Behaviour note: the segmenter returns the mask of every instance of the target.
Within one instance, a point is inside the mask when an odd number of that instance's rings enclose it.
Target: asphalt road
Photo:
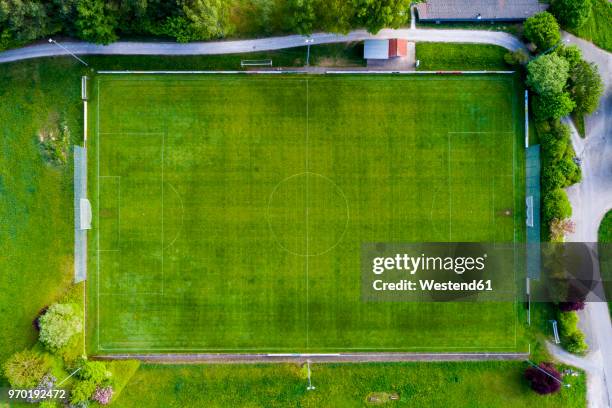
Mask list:
[[[582,161],[583,180],[578,184],[566,189],[573,209],[573,219],[576,225],[575,232],[567,237],[567,241],[580,242],[596,242],[599,224],[606,212],[612,208],[612,54],[570,34],[564,33],[562,38],[580,47],[586,60],[596,63],[598,67],[605,84],[605,90],[597,111],[586,119],[586,138],[581,138],[572,126],[572,141],[577,154]],[[612,326],[607,304],[602,302],[589,302],[580,314],[582,328],[585,332],[590,351],[585,359],[593,367],[588,382],[589,407],[612,407]]]
[[[62,44],[72,52],[79,55],[93,54],[114,55],[204,55],[241,53],[282,49],[303,46],[307,38],[313,39],[312,44],[323,44],[343,42],[360,41],[370,38],[399,38],[422,42],[445,42],[495,44],[510,50],[524,49],[524,44],[517,38],[507,33],[481,30],[454,30],[420,29],[383,29],[376,35],[372,35],[363,30],[357,30],[344,35],[321,33],[313,33],[310,37],[295,35],[257,39],[208,42],[196,42],[183,44],[163,42],[131,42],[119,41],[106,46],[83,42],[63,42]],[[47,42],[6,51],[0,53],[0,63],[43,57],[67,55],[67,51],[54,44]]]

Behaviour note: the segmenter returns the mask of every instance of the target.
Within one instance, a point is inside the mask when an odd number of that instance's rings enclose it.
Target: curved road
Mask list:
[[[510,50],[524,49],[524,44],[517,38],[507,33],[494,31],[419,29],[383,29],[377,35],[372,35],[364,30],[355,30],[345,35],[322,33],[313,34],[309,37],[297,35],[246,40],[239,40],[208,42],[197,42],[184,44],[163,42],[131,42],[119,41],[106,46],[79,41],[61,43],[73,53],[81,55],[89,54],[112,55],[190,55],[227,54],[274,50],[303,46],[307,38],[313,40],[311,44],[325,44],[343,42],[360,41],[371,38],[398,38],[421,42],[446,42],[494,44]],[[0,63],[43,57],[67,55],[66,51],[54,44],[43,43],[6,51],[0,53]]]
[[[579,184],[569,187],[567,191],[573,210],[572,218],[576,224],[575,232],[567,237],[567,241],[580,242],[597,242],[598,227],[604,215],[612,206],[612,55],[588,42],[567,33],[563,33],[563,38],[581,49],[585,60],[596,63],[605,84],[605,90],[595,113],[586,118],[586,138],[580,138],[570,121],[566,121],[572,128],[572,141],[577,154],[582,160],[583,179]],[[584,361],[590,363],[591,372],[598,375],[590,375],[588,379],[589,407],[612,407],[612,326],[607,304],[603,302],[589,302],[580,314],[581,325],[585,332],[590,351]]]

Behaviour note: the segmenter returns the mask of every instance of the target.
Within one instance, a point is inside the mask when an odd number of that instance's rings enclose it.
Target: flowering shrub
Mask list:
[[[109,387],[97,387],[97,388],[94,394],[93,399],[103,405],[106,405],[110,403],[113,394],[113,390],[112,387],[108,386]]]

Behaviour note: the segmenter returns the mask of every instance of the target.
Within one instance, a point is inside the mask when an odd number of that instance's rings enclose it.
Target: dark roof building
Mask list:
[[[420,3],[416,5],[419,21],[437,22],[486,21],[521,21],[539,12],[546,10],[547,5],[539,2],[538,0],[427,0],[427,3]]]

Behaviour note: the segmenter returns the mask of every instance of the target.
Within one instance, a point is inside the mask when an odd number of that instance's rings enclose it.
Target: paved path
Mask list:
[[[607,211],[612,207],[612,54],[600,49],[592,44],[567,33],[563,33],[563,38],[580,47],[585,59],[597,64],[605,84],[605,90],[597,111],[586,119],[586,139],[581,139],[572,124],[572,141],[577,154],[582,160],[583,182],[566,189],[573,209],[572,218],[577,226],[575,232],[568,236],[567,240],[577,242],[596,242],[599,224]],[[589,391],[589,406],[594,407],[612,407],[612,328],[607,303],[598,303],[587,303],[584,311],[580,312],[581,323],[584,329],[590,349],[589,358],[593,363],[598,365],[597,375],[602,376],[603,388],[599,394]],[[595,382],[599,382],[598,378],[590,376],[589,383],[589,390],[596,390]]]
[[[134,55],[197,55],[243,53],[257,51],[275,50],[303,46],[307,37],[299,35],[286,36],[247,40],[217,41],[213,42],[197,42],[184,44],[161,42],[130,42],[120,41],[106,46],[82,42],[63,42],[62,44],[75,54]],[[475,30],[454,30],[420,29],[383,29],[376,35],[372,35],[363,30],[353,31],[346,35],[319,33],[313,34],[309,37],[313,40],[313,44],[323,44],[343,42],[360,41],[369,38],[400,38],[420,42],[443,42],[495,44],[510,50],[524,49],[524,44],[517,38],[507,33],[502,32]],[[0,63],[43,57],[67,55],[67,52],[55,44],[41,43],[0,53]]]
[[[523,361],[529,358],[528,353],[377,353],[308,354],[216,354],[202,353],[180,354],[118,354],[93,356],[98,359],[136,359],[148,362],[171,363],[302,363],[306,361],[325,363],[342,362],[358,363],[363,362],[407,362],[430,361],[499,361],[506,360]]]

